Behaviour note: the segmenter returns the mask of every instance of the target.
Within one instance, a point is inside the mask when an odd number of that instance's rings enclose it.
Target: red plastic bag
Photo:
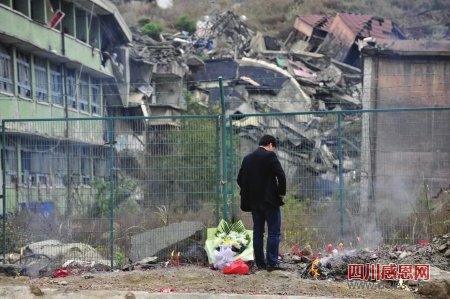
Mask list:
[[[249,267],[242,259],[238,259],[234,261],[233,261],[230,266],[228,266],[223,269],[223,273],[226,274],[235,274],[244,275],[249,273]]]
[[[69,273],[67,270],[63,269],[57,269],[54,274],[54,276],[55,278],[66,277],[70,274]]]

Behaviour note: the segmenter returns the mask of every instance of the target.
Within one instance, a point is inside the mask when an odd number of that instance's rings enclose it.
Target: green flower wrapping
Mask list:
[[[250,237],[246,229],[241,220],[231,224],[226,221],[222,219],[217,227],[217,231],[215,235],[214,246],[218,251],[221,245],[229,246],[233,251],[239,254],[243,252],[247,247],[250,242]]]

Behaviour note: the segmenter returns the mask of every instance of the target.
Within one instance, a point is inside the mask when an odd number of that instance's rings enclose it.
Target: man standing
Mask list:
[[[252,213],[253,225],[253,245],[256,265],[260,269],[266,269],[269,271],[282,269],[278,265],[278,255],[280,239],[281,217],[280,206],[284,205],[283,198],[286,192],[286,176],[274,151],[277,145],[274,137],[270,135],[263,135],[259,142],[259,147],[253,152],[244,158],[237,178],[237,182],[240,188],[241,202],[241,210]],[[266,259],[264,253],[263,237],[266,221],[268,229],[268,235],[266,247]]]

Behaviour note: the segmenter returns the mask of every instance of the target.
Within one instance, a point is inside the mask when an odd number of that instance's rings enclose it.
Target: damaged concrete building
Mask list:
[[[271,103],[287,101],[295,106],[281,106],[270,109],[254,109],[254,111],[276,111],[280,112],[320,110],[339,108],[360,108],[358,85],[361,81],[361,73],[359,69],[332,59],[325,55],[294,49],[288,49],[272,38],[259,32],[255,33],[246,28],[246,24],[237,16],[229,11],[218,16],[208,18],[208,39],[212,40],[210,49],[196,48],[196,52],[200,51],[209,55],[210,59],[205,61],[191,60],[187,62],[189,66],[188,83],[192,84],[189,89],[203,91],[202,99],[209,98],[209,103],[215,103],[219,100],[218,83],[214,82],[220,75],[225,81],[225,88],[230,89],[226,93],[226,102],[232,104],[229,109],[234,110],[241,104],[237,99],[247,101],[248,95],[255,97],[253,102],[258,102],[259,95],[271,95]],[[239,85],[245,86],[247,94],[239,95],[231,92]],[[291,95],[282,94],[279,98],[279,91],[284,88],[291,90]],[[197,35],[204,36],[205,32],[202,28]],[[221,52],[217,51],[216,44],[221,44]],[[210,23],[215,19],[219,24]],[[259,106],[264,107],[263,99]],[[237,39],[238,46],[234,45]],[[293,86],[284,86],[293,83]]]
[[[8,195],[6,204],[9,212],[21,208],[41,209],[45,204],[53,213],[59,206],[65,214],[74,212],[70,206],[69,193],[78,187],[81,194],[90,194],[89,183],[96,179],[106,179],[109,175],[107,167],[106,131],[102,122],[94,120],[103,116],[118,115],[118,111],[128,105],[128,92],[122,92],[129,85],[129,68],[127,59],[128,45],[131,41],[131,33],[115,6],[108,1],[98,0],[85,1],[31,0],[17,1],[5,0],[0,3],[0,118],[18,120],[18,122],[8,122],[6,128],[6,142],[4,170],[6,174],[4,187]],[[93,122],[72,122],[68,121],[32,123],[19,120],[35,118],[68,120],[72,118],[93,118]],[[131,131],[128,124],[122,124],[125,131]],[[80,212],[89,206],[79,204]]]
[[[360,67],[359,50],[355,42],[366,38],[385,39],[405,39],[405,35],[395,23],[390,20],[375,16],[342,12],[335,15],[319,15],[297,16],[294,26],[298,31],[298,36],[309,43],[308,48],[309,51],[321,53],[327,56],[343,63],[355,66]]]
[[[450,157],[448,133],[450,114],[450,110],[438,110],[434,111],[409,111],[363,115],[362,158],[362,172],[368,174],[363,186],[362,200],[375,199],[381,202],[389,202],[405,209],[410,209],[409,203],[418,196],[433,196],[449,185],[450,169],[449,165]],[[448,107],[450,103],[448,96],[450,92],[449,82],[450,64],[450,41],[405,40],[399,41],[379,40],[375,43],[359,44],[362,50],[364,79],[363,109],[390,109],[397,108]],[[367,187],[373,185],[373,190]]]
[[[415,50],[421,42],[404,41],[405,36],[396,24],[390,20],[373,16],[348,13],[339,13],[333,16],[325,15],[298,17],[294,26],[298,33],[297,39],[306,41],[308,45],[300,47],[291,41],[278,48],[274,48],[272,41],[260,33],[253,34],[249,43],[245,33],[241,39],[247,41],[247,47],[234,55],[237,59],[227,58],[207,60],[202,64],[189,68],[192,74],[188,80],[191,84],[191,89],[200,94],[199,98],[217,105],[220,100],[217,79],[220,75],[224,79],[225,93],[225,100],[229,114],[236,113],[290,112],[297,111],[327,111],[335,109],[357,110],[362,108],[369,109],[439,105],[439,103],[411,102],[411,93],[394,87],[384,88],[378,85],[374,88],[365,88],[365,105],[361,103],[363,73],[365,87],[370,82],[378,82],[378,76],[385,71],[379,69],[378,61],[383,61],[383,65],[389,66],[388,58],[381,58],[387,55],[394,59],[395,54],[402,58],[392,63],[391,67],[401,63],[407,63],[416,60],[412,65],[422,64],[423,69],[429,62],[417,62],[425,57],[437,56],[443,58],[446,50],[440,43],[423,45],[419,55],[412,49],[408,54],[397,51],[401,44],[404,52],[410,46]],[[310,128],[311,124],[321,120],[305,117],[286,124],[278,117],[276,126],[291,128],[295,134],[286,134],[281,130],[274,132],[290,145],[299,145],[298,140],[308,140],[312,146],[308,155],[301,160],[332,185],[336,185],[336,154],[326,148],[333,130],[327,132],[319,131],[306,133],[305,128]],[[271,127],[267,119],[259,117],[258,121],[243,119],[235,122],[243,141],[243,152],[251,148],[261,130]],[[424,76],[417,69],[411,77],[411,69],[404,67],[396,78],[387,78],[384,82],[395,82],[403,86],[427,85],[426,90],[439,90],[444,85],[430,79],[429,85],[419,78]],[[363,52],[365,65],[362,71],[361,44],[373,44],[379,39],[385,44],[392,43],[393,47],[388,47],[377,54],[377,68],[368,69],[370,63],[373,59],[366,47]],[[352,157],[344,157],[345,173],[354,171],[382,177],[366,169],[356,169]],[[360,153],[364,162],[381,148],[367,151],[369,145],[364,143]],[[366,118],[358,132],[372,132],[381,123],[368,125]],[[361,126],[361,120],[358,116],[344,121],[344,126]],[[431,183],[433,192],[446,185],[444,181]],[[433,59],[429,64],[428,68],[439,65],[444,66],[439,59]],[[416,78],[414,82],[398,82],[400,77]],[[283,154],[286,161],[294,161],[292,152]],[[445,72],[440,69],[436,71],[442,79]],[[388,158],[389,164],[394,165],[395,158]],[[388,97],[393,101],[381,101],[381,97]],[[284,87],[292,93],[282,93]],[[269,69],[277,71],[270,75]],[[323,161],[316,164],[309,161]],[[293,78],[297,82],[291,86]],[[358,136],[359,141],[366,137]],[[422,99],[430,98],[424,94]],[[322,159],[313,157],[318,154]],[[378,75],[374,79],[373,71]],[[252,67],[247,66],[251,60]],[[348,146],[356,146],[359,142]],[[420,101],[416,94],[414,98]],[[393,69],[390,73],[396,73]]]
[[[33,21],[31,1],[18,12],[6,4],[1,4],[2,13],[26,18],[34,26],[48,30],[59,44],[41,45],[42,41],[32,41],[43,53],[47,72],[56,74],[54,63],[66,62],[68,83],[72,77],[80,83],[89,82],[92,90],[87,102],[72,100],[66,108],[57,106],[57,90],[47,92],[55,100],[48,101],[50,114],[44,113],[40,116],[61,117],[95,115],[106,116],[179,116],[186,108],[184,85],[201,104],[211,107],[220,106],[219,76],[223,79],[227,114],[327,111],[334,110],[357,110],[361,108],[361,84],[363,72],[358,68],[360,54],[357,42],[373,38],[403,39],[404,35],[392,21],[373,16],[345,13],[334,15],[298,16],[293,27],[299,32],[296,37],[307,42],[308,46],[299,48],[290,42],[281,43],[269,36],[249,29],[244,19],[229,11],[223,13],[215,12],[200,22],[196,34],[189,36],[181,33],[166,35],[160,43],[137,31],[132,35],[111,3],[99,0],[85,5],[51,0],[54,10],[61,9],[65,14],[62,24],[53,29]],[[241,119],[234,123],[241,132],[243,152],[251,148],[266,128],[275,127],[286,128],[275,132],[288,147],[297,148],[301,142],[308,151],[297,157],[294,152],[285,153],[285,161],[300,161],[334,185],[336,181],[336,154],[330,149],[334,143],[335,128],[327,128],[326,132],[317,129],[323,118],[305,115],[291,119],[276,118],[273,123],[268,117],[256,120]],[[160,131],[179,126],[172,118],[130,124],[125,121],[117,121],[115,139],[119,156],[128,163],[132,160],[138,171],[128,174],[136,178],[145,175],[142,153],[146,151],[146,140],[164,138]],[[18,94],[23,91],[21,84],[13,85],[5,78],[4,92]],[[11,59],[13,48],[7,37],[3,46]],[[39,70],[39,54],[29,55],[32,60],[37,57],[33,69]],[[354,125],[355,119],[344,119],[343,126]],[[97,92],[104,94],[104,102],[97,103]],[[42,20],[50,19],[45,10],[36,10],[42,14]],[[64,40],[66,54],[58,53],[62,47],[61,34]],[[41,110],[40,101],[34,94],[31,98]],[[73,76],[81,68],[88,74],[80,76]],[[344,157],[346,166],[353,164],[351,157]],[[87,20],[92,15],[92,25],[88,31]],[[35,113],[18,117],[36,117]],[[102,87],[97,91],[95,82]],[[346,172],[354,170],[350,165]],[[2,36],[12,35],[5,31]],[[41,88],[32,87],[36,92]],[[199,59],[206,55],[209,59]]]
[[[338,62],[324,55],[296,49],[289,50],[273,38],[260,32],[254,33],[245,28],[246,24],[236,15],[228,12],[221,17],[213,17],[208,20],[218,20],[219,26],[210,24],[211,48],[201,50],[212,58],[204,61],[189,60],[188,88],[195,96],[197,100],[210,107],[220,107],[220,92],[218,78],[222,77],[224,89],[224,100],[228,116],[245,114],[326,111],[336,109],[361,109],[360,94],[361,72],[358,68]],[[293,117],[280,117],[272,116],[256,118],[252,117],[236,119],[233,124],[240,137],[239,152],[244,153],[250,151],[257,143],[258,138],[267,131],[278,136],[283,145],[278,151],[288,170],[288,176],[292,178],[292,188],[298,197],[321,197],[322,195],[313,195],[316,183],[334,186],[337,178],[336,165],[337,155],[330,150],[335,138],[331,136],[337,131],[331,129],[326,132],[318,129],[321,118],[306,114]],[[308,187],[300,187],[295,178],[299,178],[299,173],[307,177]],[[222,50],[217,52],[214,46],[217,44],[216,38],[221,40]],[[239,46],[234,48],[234,40],[240,41]],[[349,158],[344,165],[353,165]],[[223,27],[223,20],[227,20],[228,26]],[[218,30],[214,32],[214,28],[227,28]],[[302,194],[296,193],[302,189]]]
[[[132,84],[129,91],[130,95],[130,106],[135,107],[139,107],[141,111],[135,115],[152,116],[166,116],[179,115],[186,107],[183,91],[184,80],[187,69],[186,63],[181,51],[173,46],[171,42],[163,42],[157,43],[147,36],[135,34],[130,55],[130,69],[132,69],[130,77]]]

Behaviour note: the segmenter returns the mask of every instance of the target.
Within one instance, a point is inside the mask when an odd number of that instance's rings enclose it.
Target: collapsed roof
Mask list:
[[[327,56],[347,64],[358,66],[360,62],[358,49],[355,45],[356,41],[369,37],[380,39],[391,39],[396,40],[401,39],[405,39],[405,35],[395,23],[390,20],[375,16],[369,15],[349,13],[339,13],[335,15],[322,15],[298,16],[293,26],[303,35],[306,40],[311,41],[311,46],[310,50],[327,55]]]

